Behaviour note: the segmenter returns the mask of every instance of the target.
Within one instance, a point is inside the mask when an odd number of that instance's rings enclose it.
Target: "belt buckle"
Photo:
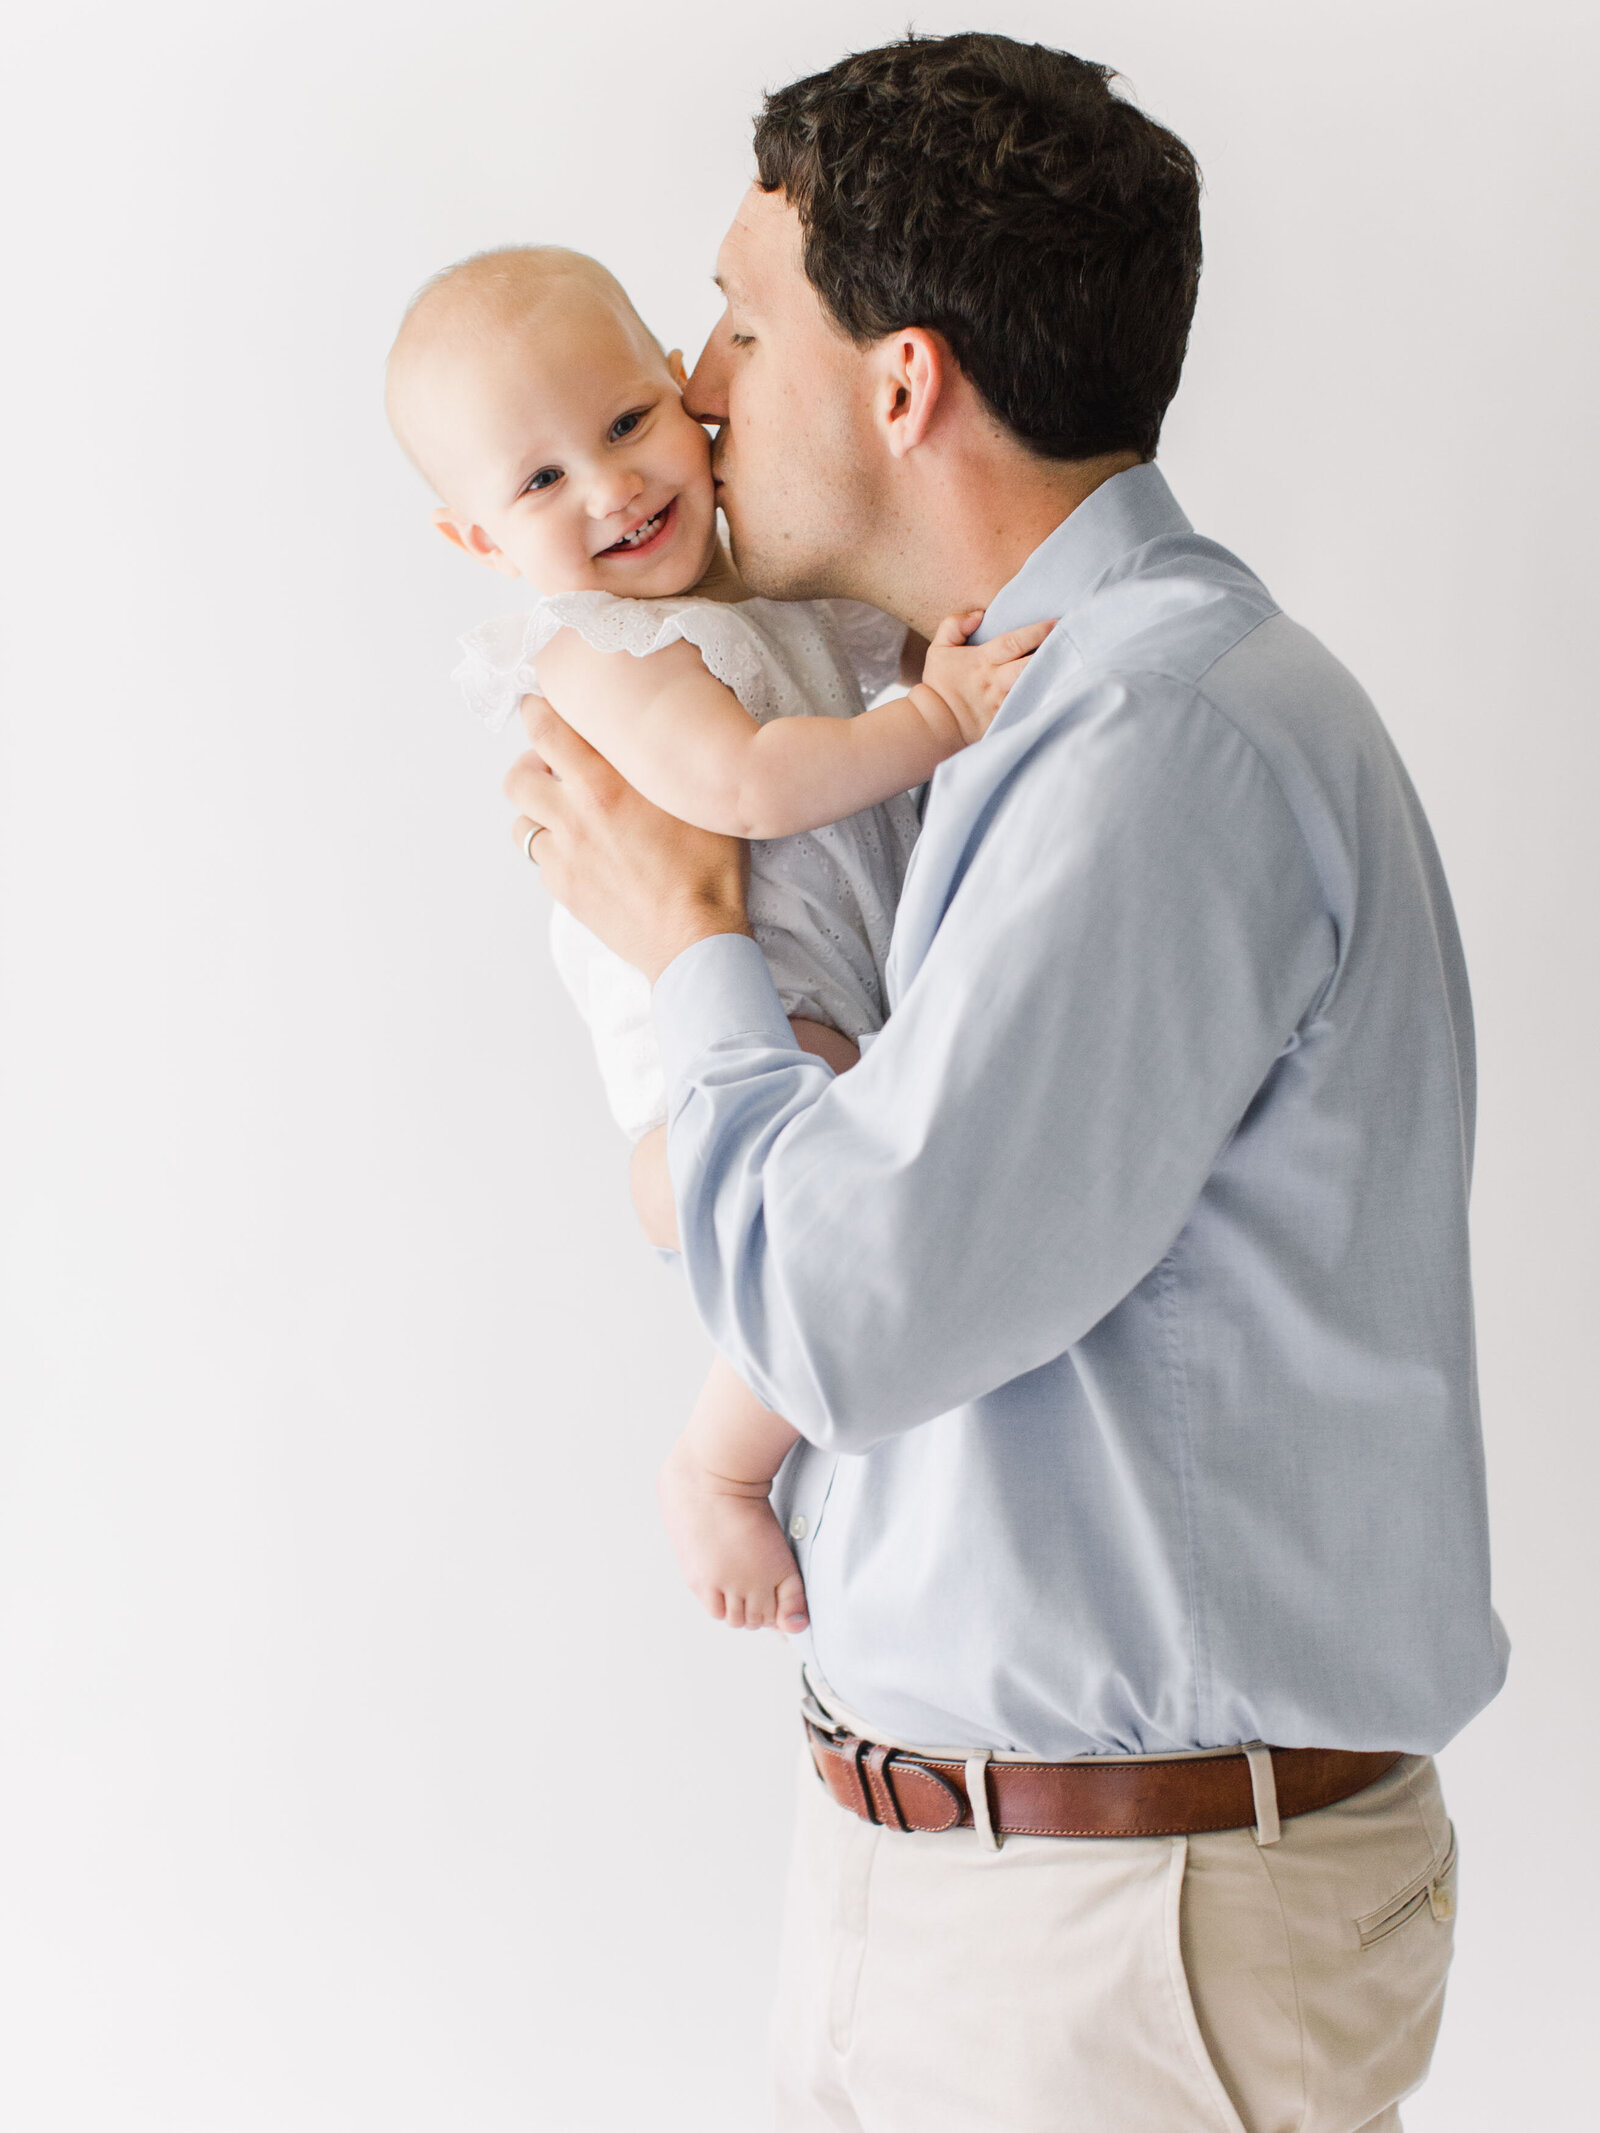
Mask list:
[[[800,1699],[810,1752],[819,1776],[838,1802],[870,1824],[900,1832],[938,1832],[960,1826],[967,1804],[956,1784],[919,1754],[860,1737],[845,1723],[832,1719],[804,1689]],[[822,1764],[824,1755],[850,1769],[854,1799],[845,1799]],[[896,1782],[896,1772],[901,1769],[920,1782],[911,1786],[912,1812],[906,1812]]]
[[[801,1713],[809,1753],[819,1778],[829,1785],[819,1749],[832,1750],[839,1760],[849,1764],[863,1803],[862,1810],[869,1821],[877,1820],[859,1765],[860,1750],[867,1745],[851,1732],[848,1727],[825,1712],[808,1689],[802,1688]]]
[[[831,1718],[821,1707],[808,1687],[802,1686],[800,1709],[803,1720],[817,1731],[836,1741],[849,1737],[847,1727]]]

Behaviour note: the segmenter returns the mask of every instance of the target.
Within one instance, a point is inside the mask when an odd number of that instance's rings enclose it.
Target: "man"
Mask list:
[[[797,1051],[744,918],[738,849],[657,815],[539,706],[508,790],[551,890],[651,977],[672,1097],[670,1148],[687,1277],[717,1345],[808,1441],[779,1489],[812,1612],[809,1741],[779,1995],[780,2128],[1388,2130],[1430,2056],[1450,1950],[1455,1851],[1429,1758],[1499,1687],[1505,1642],[1490,1608],[1465,1235],[1473,1092],[1469,1003],[1449,901],[1422,813],[1370,704],[1237,560],[1194,534],[1151,461],[1181,365],[1199,270],[1198,174],[1183,144],[1111,93],[1107,69],[989,35],[866,52],[770,97],[756,132],[758,175],[719,256],[728,308],[689,384],[691,410],[720,427],[718,467],[737,563],[754,592],[867,599],[925,634],[945,611],[984,605],[984,633],[1060,617],[983,741],[938,772],[894,934],[887,1029],[848,1077]]]

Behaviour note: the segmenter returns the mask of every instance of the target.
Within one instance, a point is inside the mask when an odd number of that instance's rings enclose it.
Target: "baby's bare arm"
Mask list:
[[[746,838],[775,838],[822,826],[926,781],[940,761],[963,745],[959,722],[933,690],[918,687],[907,697],[856,718],[779,718],[759,727],[735,696],[706,670],[695,647],[681,641],[646,657],[597,651],[571,631],[563,631],[540,656],[540,679],[559,713],[651,803],[699,827]]]
[[[732,811],[741,772],[758,729],[736,696],[707,671],[695,646],[681,640],[645,657],[599,651],[572,630],[563,630],[539,656],[540,681],[559,715],[608,760],[633,787],[656,806],[698,826],[710,826],[707,817]],[[722,834],[744,834],[730,822]]]
[[[541,655],[541,677],[558,712],[652,803],[701,828],[749,838],[776,838],[824,826],[926,781],[940,762],[979,736],[1047,625],[1012,633],[990,646],[966,649],[958,622],[943,624],[928,661],[940,660],[936,685],[916,684],[907,695],[852,718],[781,718],[758,727],[732,693],[708,673],[694,647],[681,641],[647,657],[599,652],[571,631],[563,631]]]

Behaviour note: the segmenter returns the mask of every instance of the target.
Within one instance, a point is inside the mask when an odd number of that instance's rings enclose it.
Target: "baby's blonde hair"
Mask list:
[[[425,281],[407,305],[386,363],[385,407],[392,430],[414,465],[431,481],[404,419],[405,397],[430,362],[444,350],[475,342],[482,344],[524,325],[566,281],[589,289],[635,326],[658,352],[664,354],[615,276],[595,259],[561,246],[505,246],[479,252],[444,268]]]

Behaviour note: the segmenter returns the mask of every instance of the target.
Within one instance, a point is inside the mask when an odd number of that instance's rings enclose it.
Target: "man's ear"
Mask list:
[[[448,507],[440,507],[432,514],[432,523],[445,538],[464,552],[502,575],[518,577],[522,574],[518,568],[489,537],[482,527],[467,521]]]
[[[669,374],[680,391],[686,388],[688,380],[682,349],[673,349],[667,353],[665,360]]]
[[[949,355],[940,338],[922,327],[907,327],[887,336],[879,345],[878,379],[873,402],[891,456],[904,457],[924,442],[946,389]]]

